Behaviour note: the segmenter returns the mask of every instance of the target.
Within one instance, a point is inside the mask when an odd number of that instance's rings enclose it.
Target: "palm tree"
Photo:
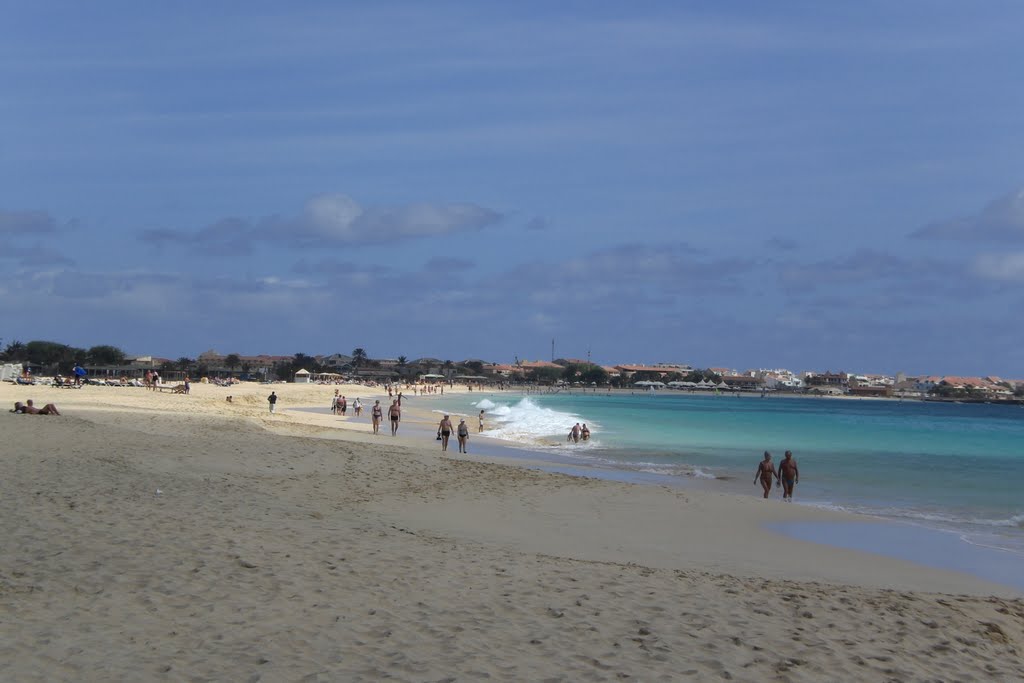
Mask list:
[[[405,367],[407,363],[407,357],[403,355],[398,357],[397,361],[399,367]]]
[[[352,362],[354,366],[358,368],[365,364],[368,359],[367,353],[363,348],[359,347],[354,349],[352,353]]]
[[[233,374],[233,370],[241,364],[241,360],[238,354],[232,353],[225,357],[224,361],[224,365],[228,368],[229,374]]]
[[[15,361],[24,361],[27,357],[27,350],[26,346],[22,341],[15,340],[7,345],[4,354],[8,360]]]

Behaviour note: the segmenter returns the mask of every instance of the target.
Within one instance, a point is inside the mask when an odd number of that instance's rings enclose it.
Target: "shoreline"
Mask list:
[[[768,523],[842,523],[852,516],[704,491],[598,480],[540,471],[483,454],[448,458],[416,441],[432,424],[409,413],[408,434],[374,437],[365,429],[337,429],[334,416],[304,415],[291,407],[328,403],[333,389],[292,390],[289,384],[273,417],[266,410],[266,386],[243,391],[206,387],[187,397],[98,389],[0,392],[0,399],[55,401],[62,417],[1,414],[6,440],[0,522],[7,541],[0,549],[0,602],[11,617],[2,628],[6,653],[0,675],[17,680],[163,678],[380,680],[432,680],[459,673],[471,679],[536,680],[553,677],[650,680],[681,675],[766,680],[785,672],[793,680],[960,677],[1010,679],[1024,676],[1017,649],[1024,644],[1024,604],[1015,590],[966,575],[866,552],[805,541],[762,529]],[[955,636],[971,643],[949,646]]]
[[[1009,534],[1001,527],[949,518],[943,521],[909,514],[905,515],[886,514],[868,510],[851,509],[849,504],[811,499],[797,501],[797,506],[849,515],[848,524],[837,524],[829,534],[818,534],[813,538],[783,526],[774,527],[772,531],[841,548],[869,548],[877,554],[893,558],[909,559],[900,543],[865,543],[848,533],[857,521],[886,526],[885,533],[891,537],[912,538],[918,529],[922,538],[930,538],[932,546],[941,546],[943,550],[920,555],[917,562],[933,568],[968,572],[979,578],[1001,577],[1002,584],[1024,592],[1024,573],[1024,556],[1019,537]],[[501,462],[522,462],[526,466],[561,474],[649,486],[665,486],[686,491],[694,490],[761,500],[759,493],[746,491],[731,481],[733,477],[702,475],[699,467],[694,466],[686,476],[660,474],[609,466],[548,449],[472,434],[470,439],[484,437],[482,455],[496,455]],[[481,394],[487,400],[499,399],[501,394]],[[464,413],[454,410],[451,415],[473,417],[471,413]],[[436,407],[429,409],[431,413],[443,412]],[[521,394],[512,401],[528,395]]]

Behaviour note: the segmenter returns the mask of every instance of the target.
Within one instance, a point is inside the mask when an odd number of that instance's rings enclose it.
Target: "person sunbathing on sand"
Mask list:
[[[10,412],[26,414],[51,415],[61,415],[54,403],[48,403],[42,408],[35,407],[33,402],[30,398],[24,405],[19,402],[15,402],[14,407]]]

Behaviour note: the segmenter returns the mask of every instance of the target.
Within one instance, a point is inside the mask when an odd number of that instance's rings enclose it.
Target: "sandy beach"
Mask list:
[[[901,560],[797,540],[764,530],[768,523],[849,519],[847,515],[757,498],[565,476],[523,467],[529,461],[441,453],[428,432],[435,422],[426,396],[409,401],[399,438],[370,434],[369,407],[377,396],[364,387],[338,387],[368,407],[359,421],[300,410],[329,404],[334,387],[293,385],[217,387],[196,383],[189,397],[134,388],[0,386],[0,401],[56,402],[62,417],[3,413],[2,530],[0,553],[0,679],[21,681],[146,680],[189,681],[680,681],[885,681],[1024,680],[1024,602],[1014,588]],[[275,415],[269,415],[265,396],[273,389],[282,397]]]

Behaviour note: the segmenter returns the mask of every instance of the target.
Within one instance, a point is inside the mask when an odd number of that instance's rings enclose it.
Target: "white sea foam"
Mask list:
[[[829,502],[815,501],[810,501],[806,504],[816,507],[843,512],[889,518],[897,518],[909,521],[925,522],[929,527],[942,529],[943,525],[961,528],[965,525],[1004,528],[1024,529],[1024,514],[1014,515],[1008,518],[984,518],[952,515],[945,513],[924,511],[900,507],[882,507],[864,506],[853,504],[841,505]]]
[[[539,406],[526,396],[514,404],[495,404],[485,398],[476,405],[482,407],[485,402],[491,407],[484,407],[487,413],[485,434],[490,437],[535,446],[545,446],[560,445],[571,427],[577,422],[584,422],[580,416],[573,414]]]

